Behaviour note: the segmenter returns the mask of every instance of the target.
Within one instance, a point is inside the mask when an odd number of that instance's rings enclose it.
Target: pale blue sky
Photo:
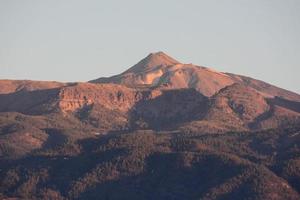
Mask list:
[[[151,52],[163,51],[182,62],[212,67],[220,71],[230,72],[249,76],[260,79],[284,88],[300,93],[300,0],[150,0],[80,0],[0,0],[0,79],[22,79],[72,81],[85,81],[104,76],[108,76],[120,73],[134,64]]]

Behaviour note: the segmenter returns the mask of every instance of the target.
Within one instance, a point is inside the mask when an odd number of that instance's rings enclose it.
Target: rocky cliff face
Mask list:
[[[101,105],[108,109],[117,109],[123,112],[128,111],[133,105],[137,101],[141,98],[137,92],[133,89],[132,89],[119,85],[108,84],[98,85],[86,83],[81,83],[74,86],[61,88],[59,95],[59,100],[58,105],[62,112],[74,112],[88,106],[95,105]]]

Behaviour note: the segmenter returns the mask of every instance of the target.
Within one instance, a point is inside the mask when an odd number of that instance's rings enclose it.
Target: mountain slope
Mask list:
[[[259,92],[263,95],[267,97],[282,97],[282,98],[294,101],[296,101],[300,102],[300,95],[296,93],[280,88],[259,80],[252,78],[240,75],[231,74],[229,73],[225,73],[227,74],[231,77],[237,82],[245,85],[249,87],[253,88]]]

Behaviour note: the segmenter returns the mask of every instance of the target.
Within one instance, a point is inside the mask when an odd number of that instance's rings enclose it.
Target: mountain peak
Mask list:
[[[171,65],[180,64],[180,62],[171,57],[165,53],[161,51],[153,53],[151,53],[146,57],[132,67],[123,73],[137,73],[150,71],[155,69],[159,67],[167,66]]]
[[[165,53],[163,51],[159,51],[157,52],[152,52],[147,56],[160,56],[171,57],[169,56]]]
[[[151,53],[136,64],[124,72],[120,74],[110,77],[100,78],[90,81],[93,83],[111,83],[120,84],[134,88],[158,88],[166,90],[189,88],[194,88],[202,94],[209,97],[218,93],[221,89],[233,84],[236,83],[242,84],[253,88],[265,97],[270,98],[277,96],[282,97],[294,101],[300,101],[300,95],[276,87],[261,81],[239,75],[219,72],[213,69],[190,64],[183,64],[161,51],[157,52]]]

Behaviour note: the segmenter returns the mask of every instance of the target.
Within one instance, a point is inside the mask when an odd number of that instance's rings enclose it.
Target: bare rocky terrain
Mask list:
[[[230,199],[300,199],[300,95],[252,78],[228,73],[219,72],[213,69],[192,64],[183,64],[162,52],[151,54],[121,74],[112,77],[100,78],[84,83],[66,83],[35,81],[0,80],[0,199]]]

